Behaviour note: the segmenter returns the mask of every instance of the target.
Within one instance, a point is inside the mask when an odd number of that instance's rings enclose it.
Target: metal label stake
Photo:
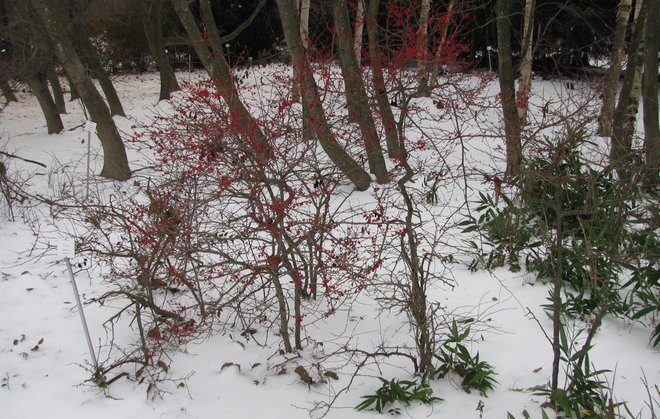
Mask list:
[[[63,240],[58,243],[58,259],[64,259],[68,270],[80,318],[85,335],[90,355],[97,375],[99,373],[99,369],[97,360],[92,343],[89,331],[83,309],[73,271],[70,259],[75,257],[75,244],[73,240]]]
[[[96,132],[96,125],[93,121],[87,120],[85,124],[84,129],[87,133],[87,156],[86,179],[86,198],[90,197],[89,196],[90,172],[91,141],[91,133]]]

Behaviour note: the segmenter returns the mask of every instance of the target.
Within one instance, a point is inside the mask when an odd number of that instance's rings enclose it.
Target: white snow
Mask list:
[[[330,401],[348,383],[362,358],[344,353],[322,358],[345,345],[370,349],[381,344],[413,343],[402,313],[380,311],[366,295],[329,318],[306,327],[305,334],[315,340],[287,366],[287,374],[278,375],[285,360],[278,352],[279,340],[271,335],[266,348],[229,331],[186,345],[171,353],[169,380],[159,384],[161,397],[149,397],[146,385],[122,377],[103,390],[90,383],[90,360],[65,265],[56,259],[56,248],[44,249],[45,242],[54,247],[67,223],[50,220],[44,204],[23,211],[14,203],[16,221],[0,220],[0,417],[5,418],[175,418],[304,418],[325,413],[314,408]],[[431,292],[445,314],[474,319],[471,350],[494,367],[499,385],[487,396],[462,391],[458,376],[431,381],[435,396],[445,399],[430,407],[418,404],[402,408],[402,417],[479,418],[478,404],[483,403],[483,418],[505,418],[507,411],[520,418],[523,408],[539,418],[542,398],[534,397],[528,388],[546,384],[550,378],[552,351],[541,326],[549,333],[552,326],[540,306],[546,303],[548,287],[525,272],[513,273],[505,269],[471,273],[463,263],[448,264],[455,287],[438,284]],[[35,97],[20,92],[18,103],[10,103],[0,114],[0,137],[5,151],[46,164],[48,169],[14,159],[4,159],[10,171],[28,179],[25,187],[32,192],[54,197],[71,172],[84,177],[87,133],[82,130],[85,122],[79,103],[67,103],[69,113],[63,117],[66,130],[57,135],[45,135],[45,124]],[[628,402],[629,410],[639,417],[650,417],[649,397],[642,379],[644,374],[656,401],[660,397],[652,386],[660,384],[659,350],[648,345],[651,328],[608,316],[597,336],[591,360],[598,369],[609,369],[616,400]],[[350,389],[340,393],[326,417],[343,419],[373,417],[374,413],[353,410],[363,395],[373,394],[381,384],[376,377],[410,379],[411,362],[395,357],[367,363],[352,382]],[[115,84],[130,118],[114,118],[127,138],[135,121],[147,121],[156,108],[168,109],[167,103],[157,104],[158,74],[118,76]],[[467,158],[470,169],[492,172],[503,152],[500,138],[473,138]],[[100,295],[105,289],[95,259],[86,267],[75,271],[83,301]],[[308,367],[320,359],[321,368],[338,372],[341,380],[307,386],[292,372],[297,362]],[[103,326],[108,310],[91,303],[84,308],[95,346],[103,362],[106,331]],[[577,93],[564,91],[560,82],[535,80],[536,102],[556,101]],[[92,135],[92,170],[97,174],[101,165],[99,141]],[[462,191],[445,188],[447,199],[461,199]],[[493,111],[483,116],[496,128],[498,115]],[[577,320],[568,330],[574,334],[585,327]],[[483,127],[470,125],[465,132],[476,136]],[[472,185],[492,193],[492,185],[476,182]],[[136,150],[128,150],[131,163],[141,159]],[[126,334],[115,339],[128,343],[136,337]],[[178,73],[180,80],[200,76]],[[111,183],[98,179],[101,188]],[[457,253],[457,260],[468,260]],[[81,263],[83,255],[73,261]]]

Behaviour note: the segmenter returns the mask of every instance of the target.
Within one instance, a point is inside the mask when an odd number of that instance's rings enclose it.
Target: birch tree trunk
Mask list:
[[[89,111],[93,121],[97,123],[97,133],[103,149],[104,161],[101,176],[116,180],[125,180],[130,178],[131,174],[124,145],[108,108],[102,97],[96,89],[87,71],[67,34],[66,28],[72,27],[67,16],[58,12],[49,0],[30,0],[54,47],[54,53],[65,70],[68,74]]]
[[[303,97],[303,106],[307,108],[310,116],[310,124],[322,147],[330,159],[338,168],[355,186],[357,190],[366,190],[371,182],[370,176],[338,143],[327,121],[309,62],[305,51],[300,33],[300,21],[294,0],[277,0],[278,9],[289,53],[291,56],[295,71],[301,79],[301,93]]]
[[[416,93],[420,96],[428,96],[430,92],[428,76],[428,72],[430,67],[429,62],[428,26],[430,7],[430,0],[421,0],[418,34],[417,66],[419,85]]]
[[[621,62],[623,58],[623,52],[626,30],[631,9],[631,4],[632,0],[621,0],[618,7],[616,19],[616,24],[609,69],[606,76],[603,94],[603,100],[598,120],[598,134],[602,136],[612,136],[612,125],[614,117],[616,93],[619,85],[619,81],[621,70]]]
[[[349,106],[354,112],[355,117],[360,129],[369,165],[370,171],[375,174],[378,183],[388,183],[390,180],[379,140],[378,133],[372,118],[367,96],[358,64],[354,52],[348,11],[344,0],[333,0],[332,6],[341,68],[346,88],[346,95]]]
[[[300,17],[300,33],[303,45],[306,50],[310,47],[309,30],[309,19],[311,6],[310,5],[310,0],[300,0],[300,7],[299,11]]]
[[[520,75],[519,80],[518,90],[516,94],[518,111],[521,126],[525,126],[527,118],[528,104],[532,81],[533,42],[534,14],[535,0],[525,0],[525,4],[523,14],[523,31],[522,56],[519,68]]]
[[[360,65],[362,61],[362,44],[364,27],[365,13],[365,0],[356,0],[357,4],[355,23],[354,44],[354,50],[358,65]]]
[[[635,79],[638,69],[641,64],[641,57],[638,51],[641,46],[645,23],[647,10],[647,4],[642,5],[640,15],[634,20],[632,37],[629,49],[629,54],[628,61],[620,94],[614,117],[612,130],[610,159],[615,164],[620,175],[625,174],[625,167],[629,162],[632,143],[628,142],[632,137],[626,134],[631,132],[630,123],[630,116],[634,109],[635,115],[637,110],[637,104],[631,104],[631,98],[634,94],[635,84]]]
[[[642,75],[644,67],[645,34],[646,30],[646,20],[641,22],[642,26],[639,45],[635,51],[631,51],[631,54],[636,54],[636,66],[633,79],[633,83],[625,118],[623,131],[624,143],[632,145],[632,140],[636,127],[637,116],[639,109],[641,90]],[[634,19],[638,20],[643,2],[641,0],[637,2],[635,10]]]
[[[644,127],[645,135],[644,139],[645,167],[644,186],[648,191],[657,188],[660,184],[660,133],[658,111],[658,67],[657,58],[660,51],[660,9],[660,0],[644,0],[649,3],[645,36],[644,69],[644,74],[642,82],[643,108]]]
[[[510,2],[507,0],[496,0],[496,7],[497,40],[498,50],[498,61],[499,79],[505,132],[506,152],[506,164],[505,177],[510,177],[515,176],[519,173],[522,160],[522,148],[520,134],[520,120],[517,111],[515,100],[515,81],[512,60],[510,25],[509,13],[510,9]]]

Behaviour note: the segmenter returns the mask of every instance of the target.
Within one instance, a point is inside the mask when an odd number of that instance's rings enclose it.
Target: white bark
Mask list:
[[[361,62],[362,44],[364,24],[365,7],[364,0],[357,0],[357,5],[355,25],[354,44],[354,49],[358,64],[362,63]]]
[[[523,14],[523,32],[522,57],[519,70],[520,74],[518,89],[516,94],[517,98],[518,114],[522,125],[526,124],[528,106],[528,102],[532,81],[533,40],[534,12],[535,0],[525,0],[525,4]]]

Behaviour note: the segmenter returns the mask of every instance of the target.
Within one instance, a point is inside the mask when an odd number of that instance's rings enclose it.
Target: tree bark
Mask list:
[[[72,102],[81,98],[74,84],[69,75],[68,75],[65,70],[65,77],[67,80],[68,86],[69,84],[70,96],[69,101]]]
[[[80,50],[82,60],[88,68],[93,78],[97,79],[108,103],[111,115],[126,116],[121,102],[112,82],[103,68],[101,61],[97,53],[96,49],[91,42],[88,34],[82,24],[77,24],[74,28],[75,39],[76,45]]]
[[[623,136],[624,143],[632,145],[632,140],[636,129],[637,115],[639,111],[639,107],[641,92],[642,75],[644,67],[644,60],[646,20],[640,23],[644,25],[640,34],[640,43],[636,50],[631,53],[637,55],[636,60],[637,64],[635,70],[632,88],[624,121]],[[643,2],[641,0],[637,2],[634,17],[636,21],[639,17]]]
[[[420,96],[427,96],[430,94],[430,90],[428,76],[428,71],[430,67],[429,62],[430,59],[428,39],[428,26],[430,7],[430,0],[421,0],[418,34],[417,66],[419,85],[416,93]]]
[[[64,127],[56,104],[48,88],[46,76],[42,73],[39,72],[34,74],[28,74],[26,77],[26,81],[30,89],[37,99],[47,123],[47,130],[48,134],[56,134],[63,130]]]
[[[18,102],[18,100],[13,91],[8,81],[4,78],[0,78],[0,88],[2,91],[3,96],[4,96],[7,103],[14,101],[14,102]]]
[[[300,17],[300,34],[303,44],[306,49],[310,47],[309,28],[309,19],[311,6],[310,4],[310,0],[300,0],[300,11],[299,9]]]
[[[660,16],[660,0],[644,0],[649,3],[645,36],[644,69],[642,84],[644,132],[645,169],[644,185],[647,190],[656,189],[660,184],[660,133],[658,111],[658,88],[657,84],[658,74],[657,58],[660,51]]]
[[[180,90],[174,70],[171,65],[167,55],[164,43],[162,29],[162,0],[139,0],[144,29],[148,44],[157,66],[160,76],[160,87],[159,100],[169,99],[172,92]]]
[[[66,28],[71,26],[67,16],[58,12],[48,0],[30,0],[54,47],[54,53],[70,77],[72,82],[76,87],[89,111],[93,121],[97,123],[97,132],[103,148],[104,160],[101,176],[117,180],[127,180],[131,175],[125,149],[118,131],[107,106],[88,75],[87,71],[67,34]]]
[[[521,60],[519,68],[520,73],[518,90],[516,94],[518,110],[518,114],[521,126],[525,126],[527,119],[528,103],[531,90],[532,80],[533,42],[534,14],[535,0],[525,0],[525,4],[523,14],[523,37]]]
[[[636,114],[637,104],[631,104],[635,82],[635,79],[638,68],[641,64],[641,56],[637,53],[642,42],[647,10],[647,2],[642,7],[641,12],[634,22],[632,38],[629,49],[630,53],[618,102],[615,112],[612,130],[610,159],[615,164],[620,175],[625,174],[625,167],[630,157],[631,145],[628,141],[631,137],[626,134],[630,131],[630,117],[633,107]]]
[[[310,65],[306,55],[299,29],[300,25],[299,17],[293,0],[277,0],[278,9],[289,53],[292,59],[295,70],[301,79],[301,93],[303,97],[303,106],[308,109],[311,121],[309,121],[322,147],[330,159],[338,168],[355,186],[357,190],[365,190],[370,186],[371,180],[369,175],[338,143],[327,121]]]
[[[453,15],[456,2],[456,0],[450,0],[447,8],[447,12],[444,26],[439,40],[436,49],[434,56],[435,60],[432,64],[429,78],[426,82],[428,89],[432,89],[434,85],[436,85],[438,76],[440,71],[440,65],[438,64],[441,60],[447,40],[450,20]]]
[[[603,93],[603,100],[598,120],[598,134],[602,136],[612,136],[612,125],[614,117],[616,93],[619,85],[619,81],[621,70],[621,62],[623,58],[623,52],[626,30],[631,9],[631,4],[632,0],[621,0],[618,7],[616,19],[616,24],[612,49],[610,66],[607,73]]]
[[[235,119],[235,123],[230,124],[237,129],[236,134],[241,136],[247,140],[257,158],[266,160],[271,154],[270,146],[266,137],[260,127],[258,122],[249,112],[241,100],[232,75],[231,70],[225,58],[220,36],[212,12],[209,0],[200,0],[199,3],[202,14],[203,24],[208,32],[208,39],[204,39],[198,28],[200,24],[195,19],[188,5],[188,0],[171,0],[174,8],[188,36],[189,40],[207,72],[213,80],[229,109],[231,117]]]
[[[506,144],[506,164],[505,177],[510,177],[515,176],[519,173],[522,160],[522,148],[520,134],[520,122],[517,111],[515,99],[515,81],[512,62],[512,56],[509,12],[510,10],[510,4],[509,0],[496,0],[498,60],[499,80],[500,86]]]
[[[372,80],[374,86],[376,99],[378,107],[383,123],[386,139],[387,150],[390,158],[403,162],[407,162],[407,155],[404,144],[397,134],[396,124],[388,96],[382,68],[382,57],[379,42],[379,33],[377,20],[377,16],[380,0],[370,0],[367,22],[367,27],[369,47],[369,57],[371,66]]]
[[[350,24],[347,7],[344,0],[333,0],[332,4],[334,21],[336,30],[339,58],[346,89],[346,95],[349,106],[353,108],[361,133],[370,169],[379,183],[388,183],[390,180],[380,144],[378,133],[373,120],[361,74],[354,52],[352,41]]]
[[[66,108],[63,90],[57,72],[54,67],[54,64],[51,62],[47,71],[47,79],[51,87],[53,98],[57,109],[60,114],[66,114]]]
[[[358,65],[360,65],[362,61],[362,45],[364,28],[365,10],[365,0],[357,0],[357,7],[355,21],[354,46],[354,51]]]

